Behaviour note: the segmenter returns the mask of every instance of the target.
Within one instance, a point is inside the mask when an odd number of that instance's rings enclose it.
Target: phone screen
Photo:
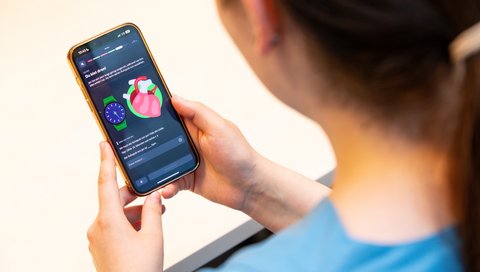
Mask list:
[[[93,104],[98,118],[108,136],[131,186],[137,194],[146,194],[195,170],[198,165],[198,157],[184,126],[172,106],[168,90],[151,57],[140,32],[134,25],[128,24],[109,32],[93,40],[75,48],[72,54],[72,60],[88,93],[89,98]]]

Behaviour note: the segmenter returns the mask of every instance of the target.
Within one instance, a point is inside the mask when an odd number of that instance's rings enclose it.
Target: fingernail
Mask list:
[[[105,142],[103,141],[101,142],[100,142],[99,146],[101,151],[103,151],[105,147]]]
[[[160,200],[160,195],[158,191],[153,192],[150,196],[151,200],[157,202]]]

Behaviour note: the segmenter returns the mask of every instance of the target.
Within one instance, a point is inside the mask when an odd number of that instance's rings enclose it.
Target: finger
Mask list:
[[[136,221],[138,222],[135,222],[131,224],[132,226],[137,232],[141,230],[141,221]]]
[[[160,193],[154,192],[148,196],[145,200],[142,211],[142,227],[141,231],[149,235],[161,236],[163,232],[162,229],[162,220],[163,206],[162,206]]]
[[[209,108],[200,103],[186,100],[178,96],[172,96],[172,103],[178,113],[185,118],[192,121],[195,126],[196,126],[205,133],[213,129],[217,126],[225,120],[219,115]]]
[[[143,206],[144,205],[136,205],[138,206],[133,206],[125,208],[125,214],[132,227],[137,231],[141,230],[141,217]],[[162,204],[162,214],[166,212],[166,207]]]
[[[175,196],[180,190],[179,184],[178,183],[182,182],[182,180],[178,180],[177,182],[165,186],[161,192],[162,196],[166,199],[169,199]]]
[[[129,222],[133,225],[133,224],[141,221],[142,211],[142,209],[143,205],[134,205],[136,206],[132,206],[124,208],[124,212]]]
[[[183,177],[177,181],[166,186],[165,186],[161,192],[161,194],[164,198],[168,199],[173,197],[174,196],[179,192],[184,190],[188,190],[193,191],[193,188],[194,172]]]
[[[134,205],[136,206],[132,206],[124,208],[125,215],[129,222],[133,224],[133,223],[140,222],[142,217],[142,213],[143,205]],[[165,205],[162,204],[162,214],[165,213],[166,209]]]
[[[101,142],[100,145],[101,157],[101,161],[98,180],[99,213],[104,212],[110,213],[112,212],[119,211],[120,205],[119,192],[118,185],[116,179],[116,169],[113,151],[111,149],[110,145],[106,142]]]
[[[192,122],[191,120],[187,119],[185,119],[184,122],[188,132],[189,132],[192,140],[197,148],[199,148],[198,138],[199,130]]]
[[[137,196],[132,193],[127,186],[123,186],[122,189],[121,187],[119,192],[120,198],[120,202],[122,207],[124,207],[134,201],[137,197]]]

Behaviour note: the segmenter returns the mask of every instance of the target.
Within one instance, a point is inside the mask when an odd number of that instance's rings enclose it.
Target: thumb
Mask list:
[[[159,192],[154,192],[148,196],[145,200],[142,210],[141,228],[141,232],[147,233],[152,235],[159,236],[163,234],[162,225],[162,217],[163,209],[162,204],[161,197]]]
[[[109,144],[105,142],[100,143],[101,157],[101,161],[98,180],[98,188],[99,208],[99,212],[102,213],[110,214],[115,211],[121,211],[118,186],[116,178],[116,171],[115,160],[113,152]]]
[[[192,123],[202,131],[206,133],[213,131],[220,127],[225,123],[225,119],[215,112],[206,106],[201,103],[187,100],[175,95],[172,98],[172,103],[176,110],[180,115],[186,119],[191,120]]]

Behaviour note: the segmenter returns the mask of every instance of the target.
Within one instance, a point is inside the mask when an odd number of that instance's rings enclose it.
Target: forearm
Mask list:
[[[281,166],[263,157],[259,157],[259,161],[256,166],[255,185],[248,193],[244,212],[271,231],[276,232],[294,223],[302,218],[324,197],[330,192],[329,188],[310,179],[296,172]]]

